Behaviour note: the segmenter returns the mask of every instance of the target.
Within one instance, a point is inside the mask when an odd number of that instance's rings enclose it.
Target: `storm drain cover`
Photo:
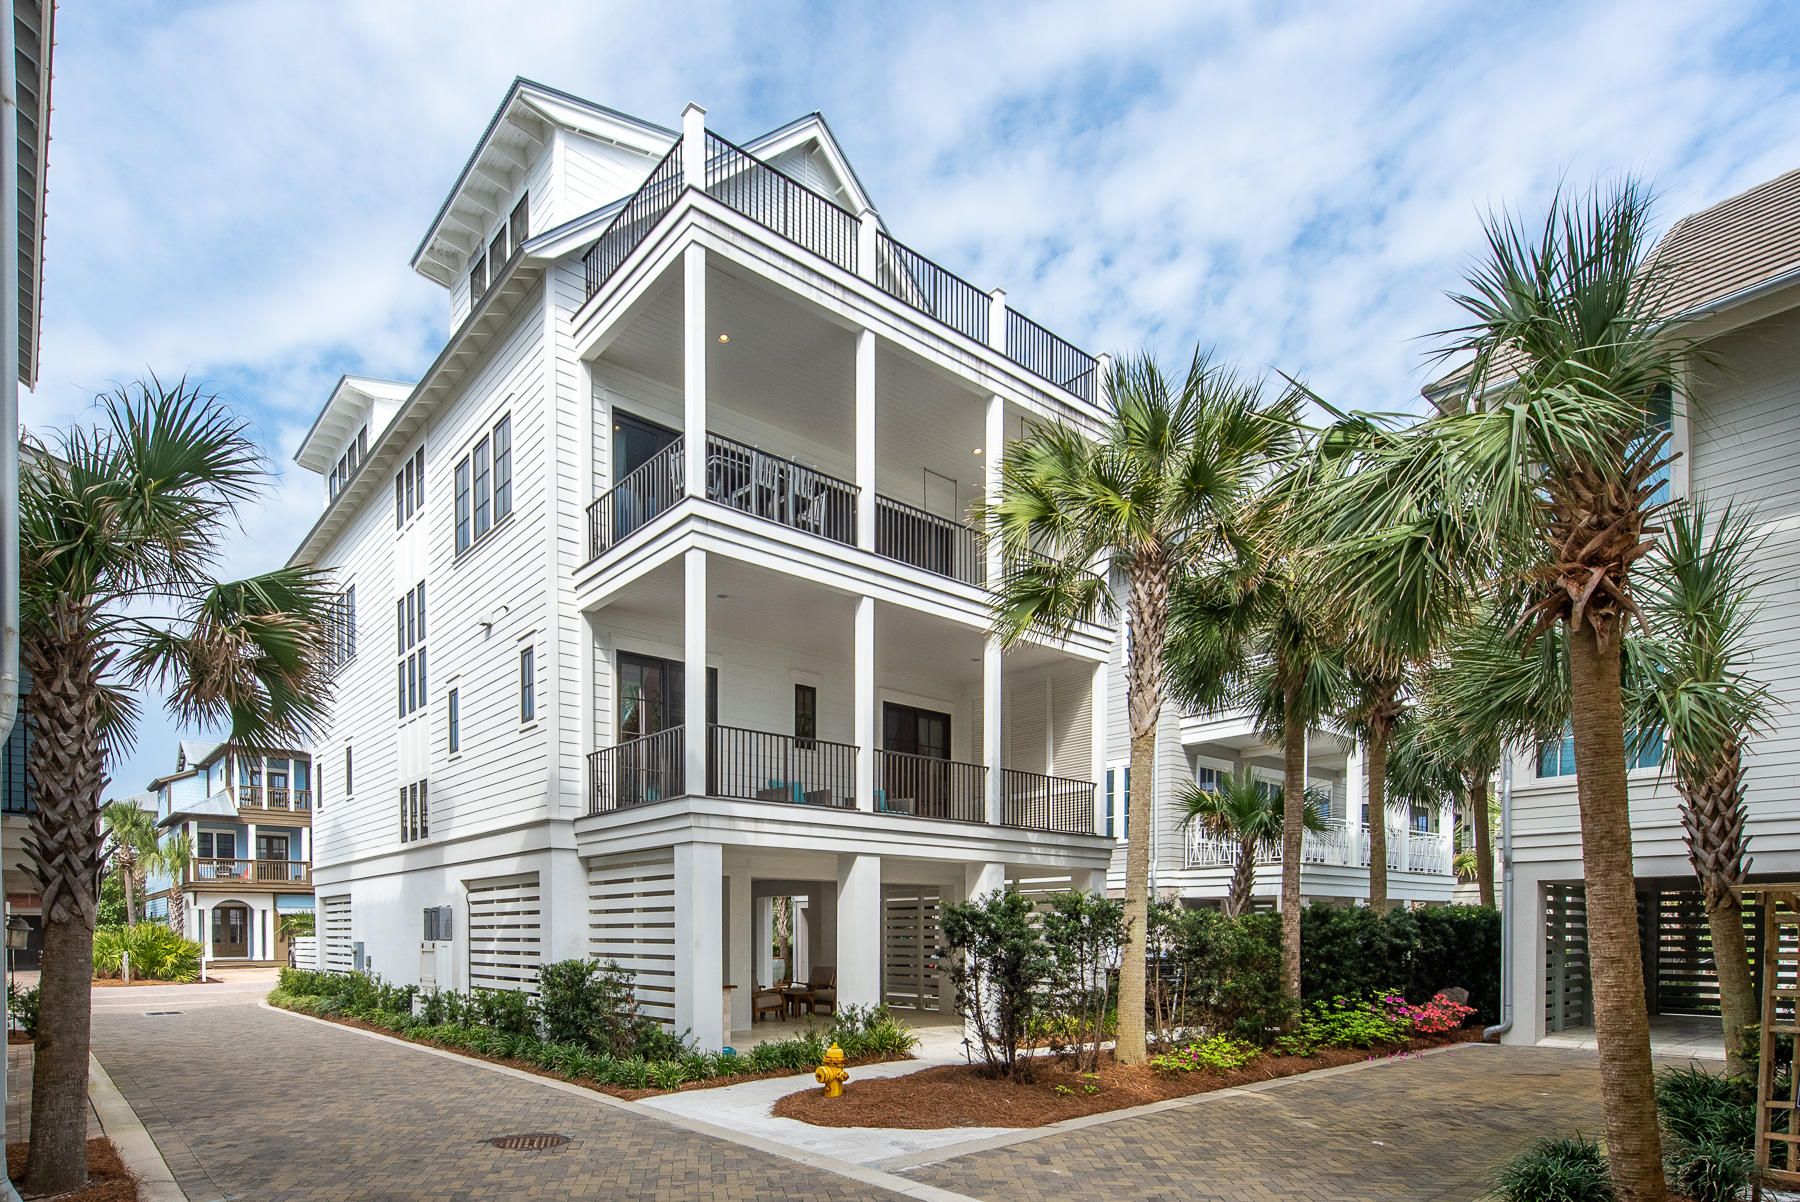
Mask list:
[[[160,1016],[179,1015],[183,1013],[181,1010],[161,1010],[157,1011],[150,1011],[144,1012],[145,1016]]]
[[[569,1142],[568,1137],[552,1133],[524,1133],[494,1138],[487,1141],[493,1147],[504,1150],[526,1151],[531,1150],[545,1150],[559,1147]]]

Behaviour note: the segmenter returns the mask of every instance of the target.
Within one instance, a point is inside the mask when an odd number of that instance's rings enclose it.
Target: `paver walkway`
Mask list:
[[[465,1199],[730,1199],[760,1197],[807,1199],[898,1198],[853,1180],[475,1065],[258,1008],[255,996],[163,994],[153,999],[97,997],[93,1035],[96,1055],[141,1118],[191,1202],[233,1199],[279,1202],[376,1199],[386,1202],[452,1202]],[[550,1151],[502,1152],[483,1141],[528,1131],[564,1134],[572,1142]],[[146,1010],[182,1011],[147,1017]]]
[[[1116,1198],[1333,1202],[1474,1199],[1486,1192],[1494,1169],[1520,1147],[1543,1134],[1600,1128],[1597,1062],[1589,1052],[1467,1045],[1449,1051],[1332,1075],[1290,1080],[1274,1088],[1215,1095],[1196,1104],[1094,1126],[909,1170],[905,1176],[949,1190],[995,1200],[1055,1198],[1056,1202],[1109,1202]]]

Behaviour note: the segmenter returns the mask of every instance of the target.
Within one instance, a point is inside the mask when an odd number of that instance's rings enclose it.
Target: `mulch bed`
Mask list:
[[[33,1037],[20,1030],[13,1030],[8,1032],[8,1036],[7,1040],[8,1044],[30,1044],[35,1042]]]
[[[675,1090],[651,1088],[631,1089],[598,1083],[588,1078],[573,1078],[541,1068],[533,1063],[484,1055],[461,1048],[408,1037],[356,1018],[307,1014],[306,1016],[366,1031],[475,1060],[501,1065],[552,1080],[560,1081],[624,1100],[634,1101],[675,1092],[686,1092],[716,1088],[749,1082],[797,1075],[793,1070],[782,1069],[715,1077],[683,1084]],[[888,1058],[866,1056],[847,1060],[846,1064],[851,1067],[916,1059],[909,1056]]]
[[[849,1083],[843,1097],[827,1100],[817,1088],[779,1098],[772,1114],[826,1127],[864,1127],[921,1130],[967,1127],[1030,1127],[1364,1061],[1401,1056],[1444,1045],[1479,1040],[1480,1027],[1368,1050],[1351,1048],[1321,1049],[1309,1058],[1262,1056],[1240,1069],[1223,1072],[1158,1073],[1147,1065],[1120,1066],[1108,1051],[1102,1053],[1097,1080],[1088,1078],[1046,1057],[1039,1060],[1034,1081],[1028,1084],[989,1078],[971,1065],[940,1066],[900,1077]],[[1098,1086],[1095,1094],[1084,1093],[1085,1086]]]
[[[137,1202],[139,1195],[137,1177],[126,1168],[110,1140],[102,1137],[87,1140],[89,1183],[86,1188],[75,1192],[56,1195],[22,1195],[28,1198],[54,1199],[58,1202]],[[24,1175],[29,1145],[25,1141],[7,1144],[6,1157],[9,1176],[16,1184]]]

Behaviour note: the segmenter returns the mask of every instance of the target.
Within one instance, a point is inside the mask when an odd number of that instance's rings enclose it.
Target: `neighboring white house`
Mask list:
[[[964,515],[993,484],[998,454],[1033,419],[1098,428],[1102,364],[891,237],[823,119],[816,114],[734,146],[692,105],[674,130],[517,80],[427,231],[412,265],[450,292],[450,332],[440,355],[415,385],[349,377],[334,391],[295,457],[323,480],[324,512],[292,557],[333,571],[343,592],[333,649],[338,698],[315,752],[314,870],[323,961],[427,986],[532,988],[543,962],[594,955],[629,967],[648,1011],[714,1048],[750,1025],[753,987],[770,983],[771,899],[803,898],[807,964],[835,971],[839,1001],[939,1010],[950,990],[931,956],[939,905],[1008,884],[1028,890],[1101,884],[1115,842],[1094,832],[1106,743],[1109,629],[1085,625],[1059,643],[1029,640],[1004,654],[989,639],[986,588],[998,566]]]
[[[1670,492],[1751,513],[1766,537],[1756,565],[1766,576],[1755,633],[1762,646],[1754,670],[1776,693],[1771,732],[1752,742],[1745,760],[1753,880],[1791,880],[1800,874],[1800,610],[1794,589],[1800,565],[1800,170],[1679,221],[1657,251],[1682,271],[1674,302],[1705,355],[1687,376],[1672,407],[1673,446],[1681,455],[1670,472]],[[1514,1023],[1508,1041],[1531,1043],[1551,1033],[1592,1023],[1586,958],[1581,855],[1571,749],[1565,744],[1519,750],[1511,763],[1516,916],[1510,986]],[[1674,783],[1651,752],[1630,768],[1633,855],[1643,921],[1647,1000],[1652,1014],[1715,1014],[1718,1003],[1703,910],[1683,840]]]

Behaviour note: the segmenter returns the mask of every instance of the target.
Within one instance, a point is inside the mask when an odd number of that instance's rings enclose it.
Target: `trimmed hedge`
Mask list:
[[[1469,991],[1469,1003],[1486,1023],[1497,1022],[1500,1004],[1500,912],[1490,907],[1455,905],[1378,913],[1365,907],[1337,908],[1315,903],[1302,911],[1302,993],[1307,1001],[1362,996],[1392,988],[1411,998],[1428,998],[1445,988],[1460,987]]]

